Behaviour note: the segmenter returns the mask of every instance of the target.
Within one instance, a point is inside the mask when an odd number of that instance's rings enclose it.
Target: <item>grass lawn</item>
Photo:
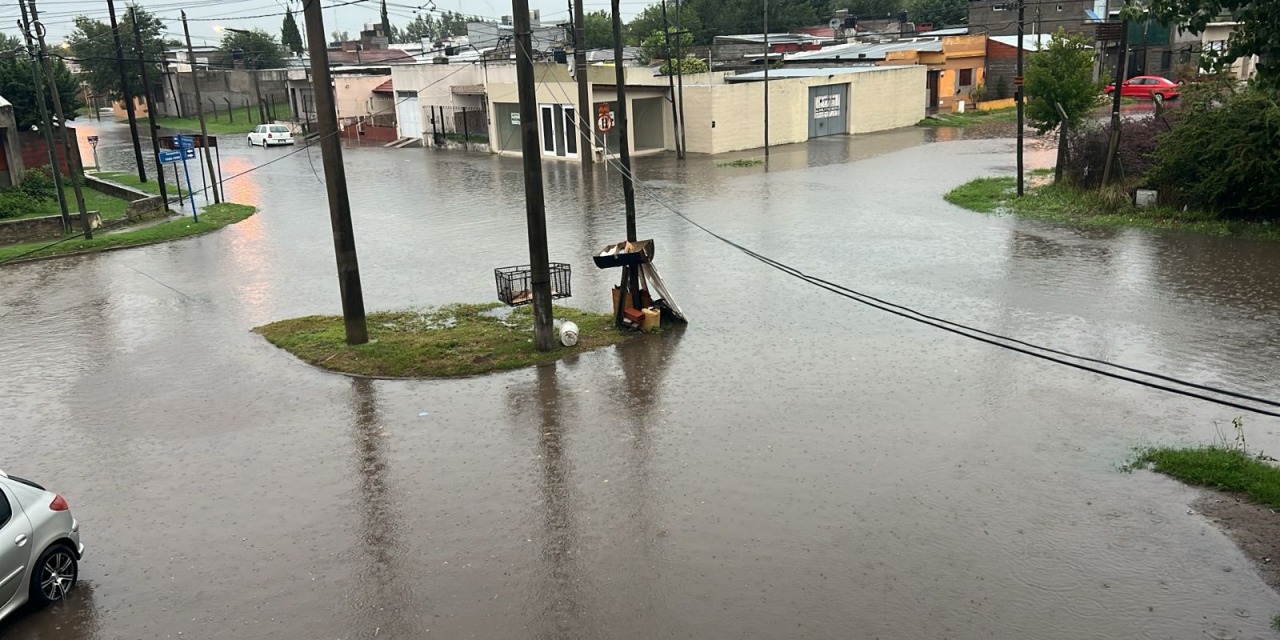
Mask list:
[[[352,346],[346,344],[343,321],[340,316],[310,316],[274,322],[254,329],[271,343],[315,366],[333,371],[379,377],[455,377],[507,370],[555,361],[567,356],[626,341],[639,335],[615,329],[612,315],[586,312],[566,307],[555,307],[554,318],[576,322],[579,327],[579,341],[575,347],[563,347],[558,342],[552,351],[544,353],[534,350],[532,318],[529,306],[517,308],[504,318],[502,304],[458,304],[425,311],[390,311],[369,313],[367,319],[370,343]]]
[[[967,111],[963,113],[939,113],[919,121],[916,126],[949,127],[966,127],[978,124],[993,122],[1013,122],[1017,119],[1016,108],[1007,108],[988,111]]]
[[[159,187],[154,175],[149,175],[149,182],[143,183],[138,180],[136,173],[118,172],[97,172],[92,174],[95,177],[133,188],[154,195],[160,195]],[[171,199],[176,197],[179,188],[169,179],[173,172],[166,172],[166,183],[168,187],[168,194]],[[186,190],[182,188],[181,193],[185,194]]]
[[[207,130],[211,134],[246,134],[258,125],[258,109],[254,106],[240,107],[228,110],[221,104],[216,112],[211,109],[206,101],[205,117]],[[200,129],[199,119],[193,114],[188,117],[160,117],[157,121],[160,127],[199,133]],[[292,117],[289,104],[282,103],[274,105],[272,109],[277,119],[286,120]]]
[[[129,231],[109,233],[105,230],[96,230],[91,241],[74,235],[57,244],[38,242],[0,247],[0,265],[19,259],[31,259],[64,254],[99,251],[112,248],[153,244],[206,233],[240,221],[254,214],[257,209],[251,206],[229,203],[208,205],[200,215],[200,223],[195,223],[188,217]]]
[[[1280,509],[1280,466],[1234,447],[1217,445],[1197,448],[1154,448],[1142,451],[1130,467],[1139,467],[1150,465],[1151,469],[1189,484],[1208,487],[1224,491],[1243,494],[1258,503],[1274,509]]]
[[[1137,227],[1181,230],[1212,235],[1237,236],[1280,241],[1280,225],[1221,220],[1212,213],[1163,207],[1143,209],[1124,204],[1117,212],[1117,205],[1095,192],[1083,192],[1064,186],[1049,184],[1027,188],[1024,198],[1016,198],[1016,181],[1014,177],[980,178],[960,186],[945,195],[947,201],[964,208],[983,213],[1011,215],[1093,227]]]
[[[99,211],[104,221],[116,220],[124,218],[128,201],[112,197],[87,187],[82,183],[82,189],[87,211]],[[57,200],[51,200],[38,203],[38,207],[23,215],[0,219],[1,220],[17,220],[36,217],[61,215],[61,210]],[[69,211],[73,214],[78,214],[78,207],[70,180],[66,179],[64,183],[64,192]]]

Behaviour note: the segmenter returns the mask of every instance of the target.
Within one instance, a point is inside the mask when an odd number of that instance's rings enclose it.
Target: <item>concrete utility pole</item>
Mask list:
[[[661,5],[662,16],[664,23],[664,56],[666,61],[673,129],[673,137],[678,159],[684,157],[679,137],[675,130],[678,124],[678,115],[676,101],[676,91],[674,82],[675,70],[672,66],[671,37],[670,24],[668,20],[666,0],[662,0]]]
[[[1018,197],[1023,197],[1025,185],[1024,166],[1025,91],[1024,80],[1024,18],[1025,0],[1017,0],[1018,11],[1017,24],[1017,46],[1016,75],[1019,83],[1016,92],[1017,129],[1016,136],[1017,140],[1016,157],[1017,187],[1016,192]]]
[[[349,345],[365,344],[369,340],[345,174],[330,72],[320,0],[304,0],[304,17],[309,46],[311,69],[320,140],[337,266],[346,340]]]
[[[513,0],[513,26],[516,49],[517,83],[521,120],[522,153],[526,199],[526,211],[531,269],[531,284],[533,299],[535,346],[538,351],[546,352],[553,348],[553,324],[550,275],[545,210],[544,191],[538,121],[538,105],[533,66],[533,48],[528,0]]]
[[[594,164],[594,122],[592,105],[590,100],[585,33],[584,0],[574,0],[574,28],[575,46],[574,57],[578,96],[577,127],[580,137],[579,150],[584,178],[590,179],[593,174]]]
[[[142,154],[137,125],[134,100],[127,77],[120,35],[113,0],[107,0],[118,73],[120,79],[122,99],[126,110],[139,180],[144,183],[148,181]],[[131,7],[131,13],[136,19],[136,14]],[[135,21],[135,30],[137,25]]]
[[[680,139],[681,159],[687,151],[687,141],[685,133],[685,124],[683,94],[683,62],[684,58],[681,39],[683,35],[680,0],[675,0],[677,40],[677,57],[681,62],[677,68],[677,77],[679,114],[677,128]],[[708,63],[708,72],[711,67]]]
[[[1110,185],[1118,153],[1121,135],[1121,121],[1120,112],[1122,87],[1127,71],[1128,25],[1128,21],[1125,17],[1121,22],[1121,29],[1118,56],[1114,77],[1114,89],[1112,93],[1111,128],[1111,135],[1102,180],[1102,187]],[[1131,0],[1125,0],[1125,7],[1129,6]],[[1125,16],[1123,10],[1120,15]]]
[[[139,62],[144,95],[148,113],[149,132],[152,144],[153,157],[157,158],[156,166],[158,187],[165,209],[168,205],[167,187],[164,174],[163,164],[157,160],[160,152],[157,119],[152,91],[153,88],[149,81],[148,64],[136,12],[136,6],[131,6],[130,9],[134,33],[135,45],[139,53]]]
[[[764,70],[764,153],[767,162],[770,154],[769,141],[769,81],[770,59],[769,52],[768,0],[764,0],[764,15],[763,19],[764,25],[764,45],[765,49]]]
[[[619,0],[612,0],[615,72],[618,112],[615,124],[619,132],[619,153],[622,166],[622,173],[626,214],[627,240],[633,242],[637,241],[635,198],[630,152],[629,125],[625,80],[622,33]],[[638,291],[638,287],[633,287],[631,291]]]
[[[86,208],[83,192],[80,181],[83,169],[79,161],[78,148],[74,154],[70,140],[69,127],[64,112],[51,62],[47,56],[44,27],[39,21],[36,0],[29,0],[31,16],[31,23],[35,28],[39,50],[39,54],[54,106],[63,145],[69,175],[75,196],[85,238],[92,239],[92,227]],[[59,170],[56,161],[52,168],[55,173]]]
[[[196,100],[196,107],[200,126],[205,165],[208,171],[213,172],[213,161],[209,146],[207,128],[204,113],[198,73],[196,69],[196,63],[185,9],[181,15],[189,60],[192,71],[192,77]],[[213,192],[215,204],[221,202],[219,190],[215,188]],[[212,179],[216,187],[218,176],[211,172]],[[202,169],[202,179],[204,174]]]
[[[31,35],[26,4],[20,0],[22,23],[22,30],[28,54],[31,58],[32,85],[37,94],[36,99],[45,141],[47,149],[62,220],[64,235],[73,231],[63,185],[62,175],[58,168],[58,164],[52,126],[43,93],[40,89],[43,82],[38,59]]]

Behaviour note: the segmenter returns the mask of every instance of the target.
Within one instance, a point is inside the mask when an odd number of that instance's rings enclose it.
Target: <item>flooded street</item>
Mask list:
[[[247,149],[237,136],[223,137],[226,176],[279,160],[226,184],[228,199],[261,207],[259,215],[214,234],[168,244],[0,269],[0,380],[4,380],[0,466],[65,494],[81,523],[86,550],[79,586],[64,605],[0,622],[5,640],[368,638],[1267,638],[1280,602],[1229,538],[1187,506],[1199,493],[1155,474],[1117,472],[1135,446],[1159,442],[1209,442],[1240,412],[1046,363],[902,320],[812,287],[744,256],[666,210],[651,194],[723,236],[817,276],[942,317],[1045,345],[1275,399],[1280,368],[1280,244],[1137,230],[1086,230],[968,212],[942,201],[941,194],[975,177],[1013,172],[1013,143],[1006,138],[936,141],[932,131],[913,129],[775,148],[769,169],[717,167],[738,156],[639,159],[639,236],[656,240],[656,262],[691,325],[539,368],[459,380],[371,382],[313,370],[248,330],[276,319],[340,311],[319,151]],[[346,161],[366,304],[370,309],[494,300],[493,268],[528,262],[520,159],[416,149],[347,148]],[[573,263],[573,306],[607,311],[615,272],[596,270],[588,256],[625,235],[621,185],[614,171],[584,186],[577,165],[545,164],[550,259]],[[106,169],[128,169],[127,128],[88,122]],[[1245,415],[1249,445],[1280,452],[1280,420]],[[1028,167],[1047,166],[1053,151],[1029,151]]]

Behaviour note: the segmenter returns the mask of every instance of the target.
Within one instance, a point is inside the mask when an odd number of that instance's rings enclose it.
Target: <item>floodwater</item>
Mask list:
[[[718,242],[651,199],[653,195],[718,233],[812,274],[986,330],[1266,396],[1275,396],[1280,342],[1280,244],[1132,230],[1083,230],[959,210],[940,195],[971,178],[1012,171],[1012,142],[1002,138],[935,141],[930,131],[906,130],[775,148],[769,169],[716,167],[733,157],[638,160],[640,237],[656,239],[657,262],[691,325],[533,370],[445,381],[357,381],[307,367],[248,331],[271,320],[340,309],[319,154],[253,149],[227,137],[222,152],[227,175],[278,160],[227,185],[229,198],[261,206],[261,214],[215,234],[177,243],[0,269],[0,371],[3,425],[0,466],[65,493],[82,523],[87,556],[70,602],[0,623],[6,640],[152,638],[1062,638],[1265,638],[1280,602],[1230,540],[1187,506],[1197,492],[1150,473],[1118,473],[1133,447],[1152,442],[1209,442],[1238,412],[1030,359],[883,314],[794,280]],[[346,155],[364,290],[369,309],[493,299],[492,268],[527,262],[520,160],[454,152],[348,147]],[[617,173],[583,184],[576,166],[547,163],[546,180],[551,258],[573,263],[573,304],[603,311],[615,273],[595,270],[588,255],[625,233]],[[125,167],[129,157],[121,127],[95,124],[105,167]],[[1280,420],[1245,416],[1251,447],[1280,451]],[[1053,152],[1032,149],[1028,166],[1043,166]]]

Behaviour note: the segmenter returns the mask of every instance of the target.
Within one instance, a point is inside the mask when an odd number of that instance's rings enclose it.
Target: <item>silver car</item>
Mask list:
[[[79,525],[62,496],[51,493],[36,483],[0,472],[0,620],[29,602],[41,607],[59,601],[75,586],[78,575],[78,562],[82,557],[84,548],[80,541]]]

